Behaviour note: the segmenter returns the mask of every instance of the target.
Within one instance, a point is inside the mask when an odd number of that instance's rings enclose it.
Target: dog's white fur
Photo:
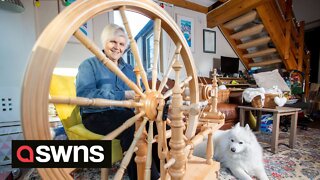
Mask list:
[[[263,152],[261,147],[257,141],[255,136],[248,125],[245,127],[240,127],[240,124],[238,122],[232,129],[224,131],[220,130],[214,133],[213,137],[214,145],[214,159],[222,164],[222,166],[230,169],[234,176],[242,180],[252,180],[251,176],[255,176],[261,180],[267,180],[268,178],[265,171],[263,161]],[[194,155],[205,154],[205,149],[207,149],[203,147],[205,142],[196,147]],[[198,152],[202,150],[204,152]]]

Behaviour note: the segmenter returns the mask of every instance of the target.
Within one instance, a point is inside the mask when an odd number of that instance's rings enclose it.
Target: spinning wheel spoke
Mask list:
[[[80,31],[82,30],[77,30],[74,34],[75,37],[87,48],[94,54],[95,54],[100,61],[113,72],[127,84],[128,86],[142,97],[146,97],[145,96],[136,84],[129,79],[109,58],[107,58],[103,52],[88,38]]]
[[[143,67],[141,59],[139,53],[137,44],[132,35],[131,30],[129,26],[129,25],[125,12],[125,7],[123,6],[119,9],[122,19],[123,23],[127,32],[129,40],[130,40],[130,46],[136,62],[138,67],[139,67],[141,76],[142,77],[142,81],[145,87],[147,92],[151,90],[150,89],[149,87],[146,73]]]
[[[161,30],[161,20],[158,18],[157,17],[154,21],[154,53],[153,58],[154,58],[153,62],[152,75],[152,90],[155,91],[156,89],[157,78],[157,74],[158,68],[157,70],[158,64],[159,50],[159,46]]]
[[[121,179],[127,166],[128,165],[134,151],[136,144],[142,133],[145,127],[146,123],[149,120],[146,118],[144,118],[140,125],[140,126],[137,132],[136,133],[131,145],[130,146],[122,161],[119,169],[115,175],[114,179],[119,180]]]
[[[76,170],[76,168],[66,168],[64,169],[66,173],[67,172],[69,174],[70,174]]]
[[[138,114],[137,114],[129,119],[119,127],[104,137],[103,140],[110,140],[114,139],[126,129],[133,125],[136,121],[144,115],[145,115],[145,112],[143,111]]]
[[[50,103],[59,104],[77,105],[80,106],[87,106],[106,107],[110,106],[121,107],[131,108],[140,107],[144,105],[141,103],[135,102],[131,100],[126,100],[120,101],[114,100],[110,100],[98,98],[88,99],[90,98],[76,97],[51,97],[49,100]]]
[[[161,82],[159,87],[158,92],[161,93],[163,89],[167,82],[169,76],[172,70],[172,67],[175,62],[179,57],[180,52],[182,47],[181,43],[178,43],[176,46],[176,48],[174,56],[173,56],[171,61],[168,67],[164,77],[163,78]]]
[[[189,75],[187,78],[182,81],[179,85],[180,89],[181,88],[187,85],[192,79],[191,75],[190,77]],[[164,94],[164,99],[165,99],[172,95],[173,93],[173,88],[169,90]]]

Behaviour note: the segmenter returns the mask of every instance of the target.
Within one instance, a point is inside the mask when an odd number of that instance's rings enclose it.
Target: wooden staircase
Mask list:
[[[287,71],[298,70],[305,73],[306,84],[309,84],[309,74],[310,70],[309,59],[309,52],[305,50],[304,43],[304,21],[296,23],[292,9],[292,0],[248,0],[244,1],[240,0],[229,0],[211,11],[207,15],[207,24],[208,28],[213,28],[217,25],[227,40],[241,60],[246,68],[249,69],[253,67],[270,68],[285,68]],[[306,93],[308,93],[308,86],[306,86]]]

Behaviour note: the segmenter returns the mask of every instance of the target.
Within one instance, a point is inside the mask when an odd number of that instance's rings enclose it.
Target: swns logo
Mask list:
[[[68,141],[58,140],[12,140],[12,167],[15,168],[110,168],[112,159],[111,158],[111,141],[97,140],[66,140]]]

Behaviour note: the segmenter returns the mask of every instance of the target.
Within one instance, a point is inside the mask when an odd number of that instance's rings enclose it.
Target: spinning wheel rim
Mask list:
[[[60,13],[46,28],[40,36],[33,48],[25,75],[22,90],[22,122],[25,139],[42,140],[50,139],[49,125],[48,118],[48,97],[51,78],[53,70],[58,61],[63,49],[64,49],[68,40],[77,29],[85,22],[102,12],[108,12],[117,9],[122,6],[125,6],[127,10],[137,12],[153,19],[156,17],[161,19],[162,23],[162,27],[168,34],[175,43],[181,42],[182,46],[180,54],[186,69],[187,75],[193,78],[189,83],[191,103],[198,103],[199,99],[198,94],[198,88],[196,70],[191,53],[185,38],[177,25],[165,11],[155,3],[151,1],[139,0],[121,1],[117,0],[101,1],[97,0],[85,1],[78,0]],[[45,171],[39,171],[43,177],[72,179],[63,169],[49,169]],[[42,129],[41,132],[33,129]]]

